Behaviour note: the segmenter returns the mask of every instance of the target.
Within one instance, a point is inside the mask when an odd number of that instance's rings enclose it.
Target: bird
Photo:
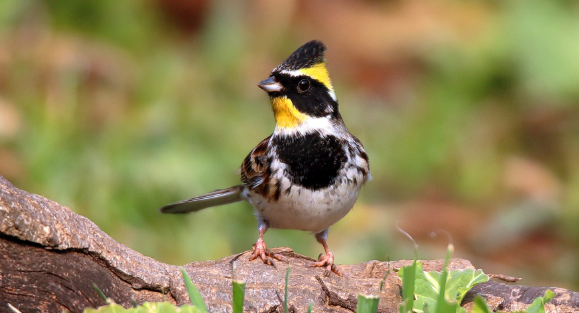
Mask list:
[[[334,256],[327,244],[329,228],[344,217],[353,207],[358,197],[362,185],[371,179],[368,156],[360,140],[349,132],[338,110],[338,102],[326,65],[325,52],[327,48],[321,41],[312,40],[300,47],[270,73],[269,77],[257,85],[268,94],[275,119],[275,128],[272,134],[260,142],[244,159],[239,169],[241,184],[229,188],[216,190],[203,195],[167,205],[159,209],[161,213],[185,213],[194,212],[210,207],[242,201],[247,201],[254,207],[259,237],[253,247],[249,260],[260,258],[266,264],[275,265],[272,259],[283,261],[284,257],[268,250],[263,238],[268,229],[291,229],[311,232],[325,250],[311,266],[325,268],[326,273],[332,272],[341,275],[334,263]]]

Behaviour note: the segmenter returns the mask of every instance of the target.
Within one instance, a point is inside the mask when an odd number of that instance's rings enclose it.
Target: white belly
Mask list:
[[[345,183],[339,184],[315,191],[310,190],[296,186],[292,187],[289,193],[285,192],[290,183],[288,179],[284,177],[282,181],[281,195],[277,201],[268,201],[259,195],[250,191],[246,196],[248,200],[254,207],[257,214],[267,219],[271,228],[304,230],[316,233],[328,228],[344,217],[350,210],[357,199],[360,190],[361,184]]]

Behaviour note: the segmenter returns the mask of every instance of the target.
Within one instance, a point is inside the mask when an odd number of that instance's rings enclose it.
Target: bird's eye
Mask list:
[[[298,84],[297,90],[299,91],[297,92],[303,93],[310,89],[310,81],[307,79],[302,79]]]

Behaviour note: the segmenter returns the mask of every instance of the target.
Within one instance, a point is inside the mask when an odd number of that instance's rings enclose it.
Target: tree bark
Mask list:
[[[83,308],[105,305],[104,301],[93,288],[94,283],[109,298],[126,307],[147,301],[169,301],[180,305],[188,302],[187,292],[178,266],[165,264],[140,254],[115,241],[88,219],[53,201],[18,189],[0,176],[0,312],[9,312],[8,303],[22,312],[82,312]],[[389,262],[372,261],[359,264],[337,266],[344,276],[326,275],[323,269],[309,267],[313,259],[295,253],[289,248],[273,249],[287,258],[288,263],[276,262],[277,266],[266,265],[258,261],[248,261],[249,251],[215,261],[193,262],[183,266],[201,293],[211,312],[231,312],[232,268],[235,268],[235,279],[246,281],[246,296],[244,310],[248,312],[282,312],[286,267],[290,265],[289,294],[290,312],[305,312],[311,300],[314,304],[314,312],[354,312],[358,294],[377,294],[380,298],[379,312],[396,312],[401,298],[401,282],[394,270],[412,262],[406,260]],[[486,298],[492,308],[507,312],[526,308],[537,296],[542,296],[547,288],[522,286],[493,282],[477,285],[467,296],[462,305],[469,309],[476,294]],[[552,312],[570,312],[579,310],[579,293],[559,288],[550,288],[558,295],[545,307]],[[468,260],[453,259],[450,263],[450,269],[474,268]],[[442,270],[442,260],[427,260],[422,262],[425,270]],[[378,295],[379,284],[389,269],[391,269],[382,291]]]

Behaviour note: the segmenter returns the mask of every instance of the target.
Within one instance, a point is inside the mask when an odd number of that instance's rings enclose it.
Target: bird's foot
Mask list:
[[[324,255],[320,254],[320,255],[317,262],[315,262],[310,266],[315,267],[326,267],[325,276],[329,276],[330,272],[332,272],[339,276],[343,276],[343,275],[337,268],[334,263],[334,257],[332,252],[328,252],[328,253]]]
[[[279,261],[287,262],[287,260],[283,255],[273,253],[267,250],[265,243],[260,237],[254,246],[253,245],[253,250],[252,254],[249,259],[249,261],[255,260],[257,257],[261,258],[264,263],[275,267],[275,264],[272,259],[275,259]]]

